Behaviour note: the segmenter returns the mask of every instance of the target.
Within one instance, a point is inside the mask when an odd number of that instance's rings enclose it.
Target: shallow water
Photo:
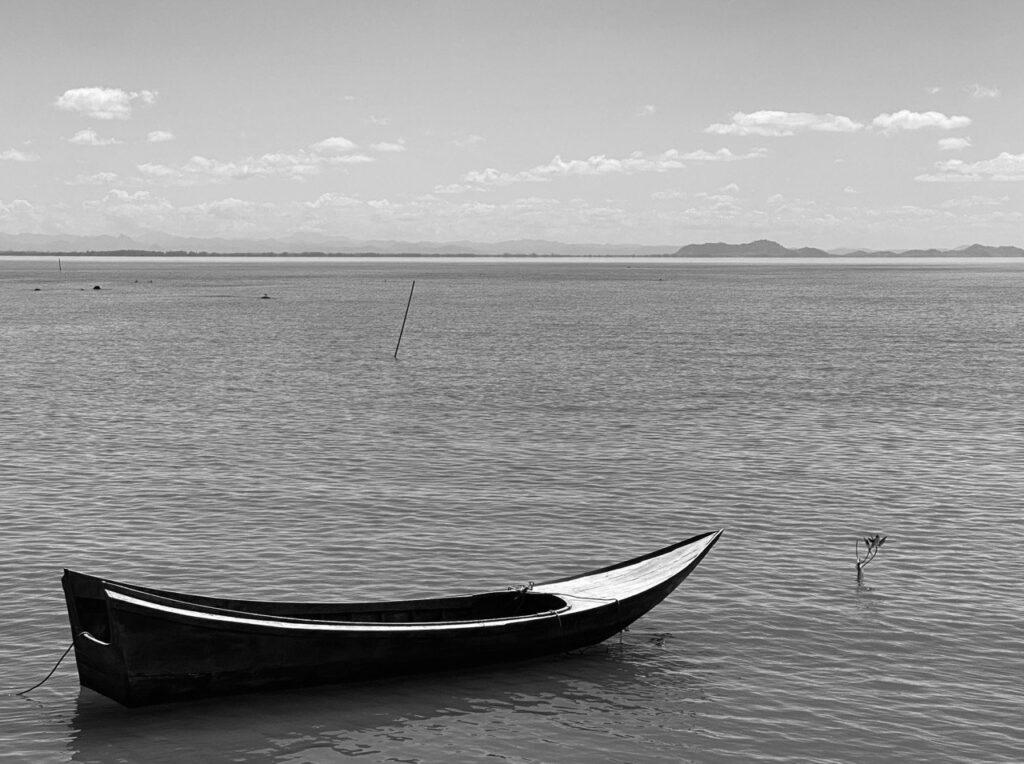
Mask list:
[[[203,761],[333,762],[356,754],[383,761],[505,760],[510,761],[1020,761],[1022,635],[1024,398],[1024,263],[672,263],[113,263],[0,261],[0,517],[5,553],[0,559],[1,693],[25,689],[41,679],[70,641],[58,577],[63,566],[171,589],[271,598],[352,599],[464,592],[562,576],[645,552],[679,538],[724,526],[727,534],[680,590],[620,638],[585,653],[502,668],[127,711],[78,685],[71,657],[29,697],[0,696],[0,755],[32,762]],[[890,538],[858,587],[853,568],[855,538],[878,531]],[[392,356],[412,279],[417,286],[397,361]]]

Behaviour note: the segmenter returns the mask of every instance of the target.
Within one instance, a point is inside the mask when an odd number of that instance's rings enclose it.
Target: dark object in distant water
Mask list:
[[[260,299],[271,299],[268,293],[264,293],[261,297]]]
[[[101,288],[99,285],[95,285],[93,288],[93,290],[101,290]]]
[[[399,336],[394,353],[394,358],[397,359],[398,351],[404,331],[415,286],[415,280],[413,280],[410,291],[401,327]]]
[[[74,642],[80,683],[129,707],[271,688],[293,687],[533,658],[594,645],[625,629],[670,594],[696,567],[721,536],[722,530],[701,534],[643,556],[578,576],[468,596],[370,603],[271,603],[181,594],[117,582],[64,570],[63,584]]]
[[[37,287],[32,290],[36,292],[42,291],[41,288]]]
[[[887,537],[876,533],[875,535],[858,539],[855,543],[855,551],[857,558],[856,569],[858,582],[861,582],[863,577],[863,568],[874,559]],[[866,548],[863,559],[860,553],[860,544],[862,540]]]

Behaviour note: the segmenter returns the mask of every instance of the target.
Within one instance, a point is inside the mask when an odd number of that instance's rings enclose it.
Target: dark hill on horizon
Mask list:
[[[685,245],[675,252],[673,256],[686,258],[775,257],[799,258],[804,257],[827,258],[884,257],[1024,257],[1024,249],[1014,246],[990,246],[975,244],[962,248],[945,250],[935,249],[889,250],[884,251],[872,250],[846,250],[832,252],[809,247],[791,249],[770,240],[762,239],[743,244],[711,243]]]
[[[678,257],[831,257],[835,256],[824,250],[808,247],[797,249],[789,249],[773,241],[762,239],[743,244],[710,243],[686,245],[673,254]]]

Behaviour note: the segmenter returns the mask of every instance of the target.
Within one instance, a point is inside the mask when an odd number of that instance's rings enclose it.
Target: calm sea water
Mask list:
[[[825,761],[1008,762],[1024,759],[1024,597],[1024,263],[785,264],[777,263],[101,263],[0,261],[0,757],[31,762],[337,762],[358,755],[372,761],[645,762]],[[78,685],[71,656],[45,685],[24,698],[10,695],[41,680],[70,641],[59,580],[63,566],[170,589],[271,598],[353,599],[466,592],[568,575],[719,527],[727,534],[684,586],[625,635],[581,654],[507,667],[127,711]],[[854,539],[878,531],[890,539],[856,585]],[[392,356],[412,279],[416,289],[398,360]]]

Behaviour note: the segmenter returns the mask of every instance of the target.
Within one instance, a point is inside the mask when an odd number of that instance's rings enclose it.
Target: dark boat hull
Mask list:
[[[661,601],[690,574],[718,538],[720,532],[699,536],[661,551],[683,549],[688,542],[696,547],[687,559],[680,559],[654,581],[622,582],[634,568],[653,578],[657,553],[585,575],[539,585],[531,592],[494,593],[471,598],[365,605],[316,606],[235,601],[183,595],[127,585],[66,571],[63,582],[74,636],[80,683],[129,707],[263,689],[302,686],[533,658],[597,644],[622,630]],[[497,612],[489,617],[451,616],[450,612],[471,614],[490,601],[510,604],[518,596],[537,612]],[[606,597],[580,593],[587,581],[599,586],[607,580]],[[317,609],[314,618],[291,615],[295,609]],[[370,622],[371,618],[412,620]]]

